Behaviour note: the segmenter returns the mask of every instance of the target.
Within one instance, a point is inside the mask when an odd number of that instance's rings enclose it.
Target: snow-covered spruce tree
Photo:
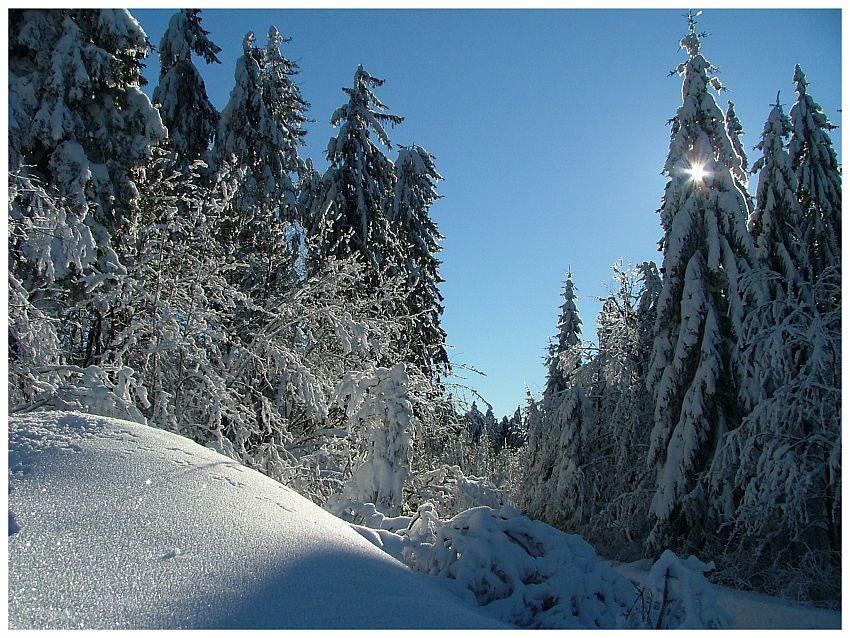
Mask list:
[[[576,531],[589,514],[594,501],[593,486],[585,477],[585,470],[589,459],[593,422],[592,404],[588,395],[588,384],[574,377],[572,384],[560,396],[556,411],[546,413],[555,427],[554,431],[558,436],[555,442],[553,457],[554,463],[549,481],[538,489],[544,489],[547,495],[544,513],[542,519],[557,528]],[[582,368],[575,376],[585,376],[590,369]]]
[[[441,415],[447,412],[440,378],[447,370],[443,332],[439,325],[439,277],[433,255],[440,237],[427,214],[429,205],[436,197],[435,182],[439,177],[427,152],[417,150],[401,154],[422,164],[407,168],[406,184],[396,193],[396,168],[381,148],[391,146],[383,125],[400,123],[403,118],[388,113],[373,91],[384,83],[361,68],[356,69],[353,87],[343,89],[350,101],[334,112],[330,122],[340,130],[329,142],[326,155],[330,165],[320,182],[313,177],[310,182],[311,192],[305,199],[304,226],[310,230],[307,272],[312,272],[327,259],[354,257],[364,265],[366,275],[362,287],[345,292],[350,296],[365,299],[383,292],[400,281],[403,287],[396,291],[395,301],[374,304],[373,317],[384,317],[393,322],[401,321],[408,327],[401,334],[395,349],[395,358],[378,360],[376,365],[390,367],[400,360],[408,364],[408,374],[421,374],[429,379],[428,401],[413,404],[422,435],[416,437],[417,454],[430,454],[442,445],[438,440],[444,431]],[[396,224],[390,221],[394,211]]]
[[[402,314],[407,316],[406,344],[401,350],[409,352],[405,358],[432,375],[436,385],[439,386],[439,379],[449,373],[450,367],[445,345],[445,333],[440,322],[443,307],[439,284],[443,281],[439,273],[439,262],[436,257],[443,239],[429,213],[432,203],[439,198],[435,183],[442,178],[436,170],[433,156],[424,149],[416,145],[409,147],[401,147],[394,167],[396,179],[393,198],[389,214],[389,222],[401,244],[403,262],[395,266],[406,275],[406,302]]]
[[[245,411],[236,418],[224,420],[215,436],[226,438],[242,460],[288,483],[302,481],[296,454],[290,451],[300,433],[311,430],[327,415],[330,392],[344,371],[324,376],[323,369],[305,355],[309,347],[314,352],[325,350],[304,336],[320,330],[321,321],[310,322],[317,307],[310,291],[319,288],[327,295],[329,282],[319,277],[303,290],[296,286],[295,253],[289,241],[289,226],[298,219],[295,180],[304,168],[296,152],[305,132],[301,128],[307,106],[291,78],[294,69],[278,51],[284,38],[271,26],[266,48],[255,47],[253,32],[243,38],[243,55],[236,61],[236,83],[220,119],[213,154],[215,165],[214,187],[223,199],[223,208],[216,216],[216,237],[225,254],[224,283],[241,300],[222,309],[222,328],[227,336],[221,357],[227,384],[243,396]],[[328,322],[346,321],[340,313],[329,313]],[[312,494],[318,488],[313,484],[304,490]],[[336,299],[330,294],[326,301],[331,307]],[[328,273],[335,286],[342,281]],[[336,342],[331,340],[326,347],[334,351]],[[303,323],[291,312],[302,312]]]
[[[307,226],[313,229],[317,240],[315,249],[310,257],[311,268],[329,256],[344,257],[355,254],[364,263],[372,274],[370,281],[373,287],[388,267],[402,262],[400,248],[389,223],[389,211],[395,187],[395,167],[375,141],[389,149],[390,143],[383,124],[395,125],[403,122],[403,117],[383,112],[387,109],[378,99],[372,89],[381,86],[384,81],[370,75],[362,66],[358,66],[352,87],[343,89],[350,101],[333,112],[330,123],[339,129],[337,136],[330,139],[327,149],[327,158],[330,165],[323,180],[327,189],[323,205],[314,212],[315,217]]]
[[[572,280],[572,273],[568,271],[563,294],[564,302],[561,307],[561,312],[558,323],[557,343],[551,345],[547,359],[548,374],[544,394],[544,400],[557,398],[568,386],[568,380],[571,373],[581,365],[581,321],[575,304],[576,290]]]
[[[543,395],[527,425],[521,484],[517,498],[520,509],[529,516],[555,524],[550,516],[560,506],[551,503],[559,478],[557,467],[562,461],[558,454],[572,443],[563,439],[562,406],[568,399],[575,405],[585,405],[582,396],[584,391],[576,386],[576,374],[581,368],[583,353],[580,337],[582,322],[575,304],[576,290],[572,280],[572,273],[568,271],[563,294],[564,301],[558,321],[557,343],[550,344],[547,360],[548,372]],[[576,416],[577,412],[567,410],[568,416]]]
[[[263,49],[256,46],[253,31],[243,38],[243,55],[237,60],[235,74],[236,83],[219,122],[214,151],[219,180],[228,182],[230,201],[220,227],[223,242],[230,246],[235,262],[242,266],[231,275],[234,282],[260,304],[265,304],[278,287],[287,284],[292,274],[294,256],[289,241],[290,230],[287,225],[298,220],[298,201],[295,184],[305,167],[297,152],[306,132],[302,127],[307,106],[292,78],[297,71],[296,66],[280,54],[279,46],[284,40],[275,27],[270,27],[268,45]]]
[[[112,311],[110,296],[127,271],[117,260],[116,248],[133,230],[133,215],[138,195],[135,172],[150,155],[152,145],[167,135],[157,112],[142,91],[141,62],[150,48],[145,32],[126,10],[35,9],[10,11],[9,97],[10,101],[9,153],[10,165],[10,253],[25,258],[12,265],[12,273],[27,290],[29,301],[55,321],[62,349],[59,364],[84,367],[102,361],[112,334],[121,327]]]
[[[445,334],[440,321],[443,308],[439,284],[443,282],[439,272],[439,262],[436,257],[443,239],[430,215],[431,204],[439,197],[435,183],[442,178],[436,170],[433,156],[419,146],[399,147],[398,158],[394,166],[395,186],[387,213],[388,225],[396,239],[390,239],[389,245],[396,244],[387,251],[387,271],[390,276],[404,278],[404,287],[397,308],[382,308],[380,312],[399,316],[406,325],[401,341],[398,345],[402,360],[415,367],[430,380],[431,389],[426,401],[417,402],[414,407],[424,435],[416,438],[416,455],[423,455],[441,445],[431,439],[443,437],[442,416],[449,408],[444,380],[451,371],[445,343]]]
[[[670,146],[664,172],[669,178],[659,212],[664,233],[659,245],[663,255],[663,287],[659,298],[654,340],[647,385],[653,393],[655,406],[648,458],[649,466],[656,471],[656,487],[650,511],[656,523],[646,542],[651,550],[671,546],[678,550],[697,551],[718,531],[718,515],[706,496],[707,469],[724,434],[739,424],[741,414],[737,399],[741,373],[731,365],[739,337],[746,303],[738,284],[755,262],[754,248],[746,226],[746,202],[730,169],[737,157],[725,127],[724,117],[709,90],[722,88],[718,80],[710,75],[713,68],[700,52],[700,39],[693,17],[689,15],[689,33],[680,41],[689,58],[676,69],[683,78],[683,103],[673,119]]]
[[[780,595],[837,604],[841,595],[841,305],[821,309],[816,302],[790,299],[776,299],[758,307],[747,327],[743,359],[754,384],[765,388],[739,427],[728,435],[716,465],[733,475],[726,505],[732,513],[729,526],[736,553],[729,557],[727,570],[733,578]],[[840,274],[826,271],[816,283],[811,299],[840,299]]]
[[[805,217],[796,196],[796,177],[784,143],[792,127],[777,100],[768,120],[759,146],[764,155],[753,167],[760,170],[756,209],[751,220],[762,271],[756,274],[767,282],[768,300],[746,317],[738,361],[747,381],[740,390],[747,413],[740,426],[728,435],[711,469],[717,500],[724,504],[735,550],[724,563],[726,577],[783,595],[836,602],[840,596],[840,462],[840,275],[836,267],[823,273],[813,284],[806,279],[811,272],[807,261]],[[839,304],[825,304],[817,300],[839,300]]]
[[[208,98],[203,79],[192,61],[192,54],[202,57],[207,64],[220,62],[216,55],[222,50],[208,38],[209,32],[201,28],[200,9],[183,9],[173,15],[159,45],[158,57],[160,64],[159,82],[153,93],[153,102],[160,112],[163,123],[168,130],[168,142],[175,167],[185,172],[194,161],[199,159],[208,160],[207,155],[215,135],[219,114]]]
[[[551,477],[554,466],[554,451],[559,433],[554,431],[542,408],[541,402],[534,400],[528,409],[527,426],[527,443],[523,457],[520,488],[515,497],[519,508],[529,517],[542,520],[549,495],[544,487]]]
[[[805,254],[801,264],[804,268],[803,275],[808,282],[815,283],[824,272],[841,267],[841,175],[836,154],[828,133],[835,128],[828,120],[821,108],[807,92],[808,83],[800,66],[796,65],[793,80],[796,84],[797,100],[790,110],[792,133],[788,148],[797,177],[797,192],[804,214],[803,230],[804,235],[798,239]],[[840,304],[840,300],[818,300],[822,304]]]
[[[559,438],[556,447],[556,455],[545,513],[546,520],[562,529],[583,534],[600,505],[608,487],[614,480],[611,474],[616,471],[612,450],[620,424],[614,425],[617,416],[604,411],[612,408],[621,397],[622,387],[616,388],[609,386],[609,373],[617,364],[628,368],[629,335],[635,329],[634,302],[626,283],[631,283],[624,268],[615,264],[619,290],[603,300],[603,306],[597,321],[598,351],[570,376],[568,389],[561,394],[556,411],[549,410],[546,415],[557,427]]]
[[[754,240],[759,263],[770,271],[768,285],[771,299],[778,299],[788,296],[799,299],[804,293],[812,291],[809,286],[805,286],[801,270],[808,271],[808,267],[803,263],[808,251],[802,251],[801,240],[805,233],[803,212],[797,197],[797,181],[791,158],[785,148],[786,141],[791,132],[791,123],[783,111],[777,96],[777,101],[770,113],[757,148],[764,154],[753,166],[753,172],[758,174],[757,205],[750,218],[749,225]]]
[[[540,502],[540,493],[532,494],[528,493],[536,487],[541,477],[534,472],[541,470],[548,457],[548,448],[551,432],[544,432],[544,415],[542,410],[541,401],[537,399],[527,390],[526,406],[524,412],[525,445],[522,451],[521,458],[520,473],[517,493],[513,495],[515,501],[522,508],[530,512],[542,513],[544,504]]]
[[[732,144],[737,160],[730,167],[739,189],[743,194],[747,203],[747,209],[750,213],[753,208],[752,198],[748,191],[749,176],[748,159],[744,147],[740,140],[740,136],[744,133],[743,127],[739,120],[735,111],[735,104],[729,100],[725,116],[726,130]]]
[[[608,555],[628,560],[638,559],[642,551],[642,543],[651,528],[648,511],[656,473],[645,464],[653,418],[653,398],[644,386],[652,345],[652,333],[661,284],[657,269],[651,261],[629,270],[619,261],[613,267],[617,288],[604,302],[597,323],[599,349],[569,376],[567,389],[559,395],[558,401],[541,401],[529,415],[525,476],[518,500],[529,513],[567,531],[581,534]]]
[[[58,198],[78,215],[86,215],[100,248],[108,245],[111,233],[122,224],[136,196],[131,171],[149,156],[151,144],[164,138],[166,134],[158,114],[140,88],[142,60],[150,48],[146,35],[134,18],[126,10],[34,9],[10,11],[10,112],[15,115],[10,123],[10,169],[15,170],[25,165],[30,175],[57,192]]]

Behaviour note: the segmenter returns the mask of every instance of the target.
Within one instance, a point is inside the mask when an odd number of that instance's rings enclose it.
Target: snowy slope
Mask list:
[[[285,487],[183,437],[128,422],[80,414],[52,412],[11,418],[9,436],[9,627],[16,628],[496,628],[505,626],[478,613],[427,577],[414,572],[373,546],[344,523]]]

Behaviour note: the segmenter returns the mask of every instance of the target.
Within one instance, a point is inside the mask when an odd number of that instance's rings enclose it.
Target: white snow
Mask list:
[[[173,434],[134,423],[76,413],[51,412],[12,417],[9,430],[9,628],[350,628],[498,628],[504,626],[476,612],[426,576],[414,572],[369,543],[343,522],[280,484],[221,455]]]
[[[717,593],[717,604],[730,614],[734,620],[734,629],[841,629],[841,612],[827,609],[814,608],[790,601],[750,591],[743,591],[721,586],[714,586]],[[645,583],[651,568],[650,561],[645,559],[631,563],[610,562],[611,566],[623,575],[638,583]]]
[[[127,421],[79,413],[54,411],[13,416],[9,424],[8,628],[16,629],[194,628],[485,629],[508,628],[495,617],[523,621],[523,613],[536,615],[543,626],[588,626],[585,615],[598,625],[608,625],[635,593],[628,581],[614,573],[580,537],[567,535],[508,509],[473,508],[447,522],[419,520],[394,533],[405,517],[385,520],[384,530],[355,529],[284,486],[220,454],[174,434]],[[736,628],[839,628],[840,612],[811,609],[762,595],[705,587],[699,572],[708,565],[669,556],[663,567],[695,570],[683,582],[700,587],[710,606],[716,603],[734,617]],[[512,591],[485,591],[470,587],[495,564]],[[647,584],[648,562],[613,566],[625,577]],[[424,563],[416,566],[434,575],[419,574],[368,541],[367,537],[404,560]],[[603,582],[604,599],[592,592]]]

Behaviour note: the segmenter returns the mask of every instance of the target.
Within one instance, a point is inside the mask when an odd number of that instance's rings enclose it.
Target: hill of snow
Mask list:
[[[350,526],[278,483],[177,435],[129,422],[80,414],[52,412],[11,418],[9,436],[9,628],[497,628],[505,626],[475,611],[428,577],[410,570],[361,537]]]
[[[69,412],[46,412],[12,417],[9,427],[8,619],[12,629],[227,628],[337,628],[490,629],[511,627],[494,618],[513,618],[543,594],[573,601],[583,609],[561,612],[556,604],[540,616],[565,614],[560,626],[606,612],[593,597],[603,580],[615,598],[627,596],[624,585],[582,540],[505,510],[474,508],[443,524],[430,544],[388,530],[353,527],[276,482],[186,438],[127,421]],[[769,597],[719,589],[719,604],[733,615],[736,628],[839,628],[840,613],[795,606]],[[528,584],[501,599],[493,580],[486,591],[466,591],[466,583],[490,582],[493,563]],[[651,578],[648,564],[616,565],[617,571],[639,583]],[[522,575],[523,569],[548,574],[546,583]],[[430,574],[419,573],[400,562],[404,555]],[[461,548],[447,557],[442,547]],[[408,530],[428,527],[415,520]],[[672,558],[674,566],[689,563]]]

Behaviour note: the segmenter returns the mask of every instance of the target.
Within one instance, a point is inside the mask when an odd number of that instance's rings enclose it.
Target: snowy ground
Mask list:
[[[718,595],[718,604],[734,618],[734,629],[841,629],[841,612],[809,607],[790,601],[777,598],[754,592],[741,591],[725,587],[717,587]],[[620,573],[634,581],[641,582],[645,579],[650,567],[648,560],[642,560],[634,563],[624,564],[613,562],[609,563]]]
[[[128,422],[70,413],[44,413],[10,420],[9,567],[9,627],[20,628],[496,628],[504,626],[470,608],[426,576],[413,572],[373,546],[346,524],[279,484],[183,437]]]
[[[51,412],[11,418],[9,430],[9,628],[468,628],[493,629],[506,627],[451,593],[437,578],[416,573],[374,546],[346,524],[281,485],[185,438],[129,422],[72,413]],[[839,628],[840,613],[801,608],[764,596],[723,591],[722,602],[741,628]],[[626,576],[642,577],[641,565],[617,566]]]

